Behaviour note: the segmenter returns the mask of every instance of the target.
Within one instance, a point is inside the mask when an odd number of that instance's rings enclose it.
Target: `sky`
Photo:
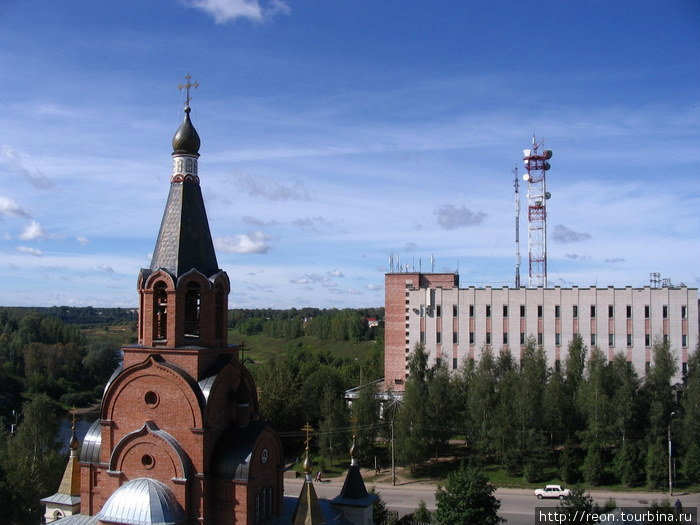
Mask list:
[[[232,287],[228,305],[233,308],[352,307],[384,306],[383,285],[391,254],[398,265],[412,270],[459,271],[461,286],[513,286],[515,269],[514,166],[523,174],[522,150],[531,146],[533,134],[554,152],[547,178],[549,286],[646,286],[651,271],[696,289],[700,283],[700,4],[697,0],[644,1],[388,0],[222,0],[70,1],[4,0],[0,15],[0,181],[0,306],[137,306],[137,271],[149,266],[169,188],[173,134],[181,122],[185,93],[177,88],[189,72],[200,86],[192,92],[192,120],[201,138],[199,173],[219,266],[228,273]],[[521,280],[527,284],[527,187],[520,179]]]

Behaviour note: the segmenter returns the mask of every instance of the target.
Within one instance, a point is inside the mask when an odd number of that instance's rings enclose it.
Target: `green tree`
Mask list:
[[[372,486],[369,491],[371,495],[376,495],[377,497],[373,505],[373,523],[376,525],[393,525],[396,521],[391,518],[385,502],[374,486]]]
[[[569,484],[577,482],[579,479],[579,459],[575,445],[572,440],[567,440],[564,445],[559,458],[559,475],[564,482]]]
[[[331,458],[347,456],[348,446],[347,433],[339,433],[337,429],[347,427],[348,423],[348,413],[347,406],[343,399],[331,386],[327,386],[324,390],[323,397],[321,403],[321,419],[319,423],[320,435],[320,441],[319,445],[324,454]]]
[[[55,493],[59,485],[61,474],[66,464],[66,458],[60,455],[54,438],[58,428],[58,406],[45,395],[37,395],[31,400],[25,403],[22,410],[23,417],[14,436],[3,433],[0,438],[0,471],[4,478],[0,482],[0,492],[3,496],[3,514],[4,522],[12,525],[17,524],[38,523],[42,513],[39,499]]]
[[[696,483],[700,482],[700,446],[697,442],[693,442],[687,449],[682,461],[682,473],[687,483]]]
[[[119,348],[110,344],[98,344],[90,347],[83,359],[83,365],[93,382],[97,384],[105,384],[119,364],[120,356]]]
[[[444,486],[439,484],[435,495],[437,508],[434,514],[435,521],[440,525],[493,525],[506,521],[497,515],[501,503],[494,495],[496,487],[490,484],[478,468],[462,464],[458,470],[449,474]]]
[[[595,485],[600,485],[602,481],[604,472],[603,452],[600,444],[596,441],[592,441],[588,445],[582,468],[585,480],[588,484]]]
[[[612,425],[624,445],[630,433],[643,432],[639,422],[644,419],[641,417],[640,388],[640,380],[633,366],[622,353],[618,353],[610,366],[610,378],[608,382],[614,389],[611,401],[611,409]]]
[[[700,342],[695,351],[688,357],[688,371],[685,382],[684,389],[684,395],[681,402],[682,412],[679,437],[681,441],[682,448],[686,449],[685,455],[687,456],[692,446],[700,443]],[[693,478],[700,482],[700,476]]]
[[[644,389],[649,402],[648,413],[648,435],[652,442],[660,436],[666,436],[668,426],[671,418],[671,414],[674,410],[674,394],[671,382],[673,377],[677,370],[676,360],[671,351],[669,341],[656,340],[652,349],[653,363],[646,375]]]
[[[647,484],[650,489],[659,489],[665,487],[668,482],[668,470],[666,452],[663,439],[658,439],[649,446],[646,455],[645,467]]]
[[[641,483],[643,480],[644,465],[640,456],[639,443],[630,439],[626,439],[615,455],[613,463],[613,469],[616,476],[621,483],[629,487],[635,486]]]
[[[583,379],[585,367],[585,360],[587,349],[580,334],[575,336],[569,344],[567,350],[567,356],[565,362],[565,383],[566,401],[570,409],[568,413],[567,422],[565,426],[567,434],[566,438],[572,438],[576,433],[584,428],[584,424],[583,419],[578,410],[578,398],[579,386]]]
[[[432,516],[430,512],[427,508],[425,501],[421,499],[419,502],[418,508],[416,510],[413,514],[413,521],[420,523],[431,523]]]
[[[357,419],[358,431],[357,440],[358,452],[358,456],[360,463],[366,465],[373,464],[374,450],[374,445],[377,434],[379,414],[379,403],[376,397],[376,386],[373,382],[362,387],[358,398],[353,401],[351,409],[352,415]]]
[[[493,355],[489,347],[483,347],[477,367],[470,377],[468,392],[466,419],[466,427],[467,437],[473,447],[482,454],[489,454],[494,451],[493,428],[493,416],[497,402],[495,375],[495,365]]]
[[[580,515],[582,511],[584,512],[591,513],[594,509],[593,500],[590,494],[585,493],[585,490],[579,486],[571,488],[569,495],[562,498],[557,507],[558,512],[567,517],[567,522],[573,522],[577,513]]]
[[[446,452],[448,448],[448,441],[452,434],[454,419],[454,398],[452,385],[447,367],[444,363],[438,363],[432,368],[428,370],[426,375],[427,397],[424,401],[426,411],[427,437],[429,452],[434,454],[436,458]]]

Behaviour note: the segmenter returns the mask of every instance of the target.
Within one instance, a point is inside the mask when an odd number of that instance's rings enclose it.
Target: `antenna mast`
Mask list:
[[[524,165],[527,172],[522,178],[528,183],[528,237],[529,259],[529,278],[528,287],[547,287],[547,281],[546,219],[546,203],[551,195],[546,190],[546,173],[550,168],[549,160],[552,156],[552,151],[543,149],[543,141],[537,142],[533,133],[532,142],[532,149],[523,150]]]
[[[521,258],[520,254],[519,231],[520,202],[519,191],[518,169],[517,166],[512,169],[514,176],[515,211],[515,250],[516,248],[515,257],[516,261],[515,268],[515,288],[520,289],[520,272]]]

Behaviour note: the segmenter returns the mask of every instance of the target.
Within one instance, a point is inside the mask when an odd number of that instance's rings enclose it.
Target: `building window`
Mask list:
[[[595,318],[596,316],[596,307],[595,305],[591,305],[590,308],[590,316],[591,318]]]
[[[441,317],[441,305],[436,305],[436,317]]]
[[[687,375],[688,371],[688,366],[687,362],[683,362],[682,365],[682,373],[683,375]]]
[[[441,344],[441,332],[437,331],[439,332],[436,332],[436,342],[437,344]]]
[[[631,347],[633,343],[633,339],[632,334],[627,334],[627,346],[630,347]]]
[[[682,319],[686,319],[687,317],[687,308],[684,304],[682,307],[681,305],[681,317]]]
[[[523,345],[524,345],[526,341],[526,337],[524,332],[521,332],[520,335],[520,344]]]
[[[613,305],[609,305],[608,308],[608,316],[610,319],[614,318],[614,307]]]
[[[410,340],[408,339],[405,340],[406,345],[409,345],[410,344]]]
[[[682,336],[682,347],[685,348],[688,346],[687,343],[687,336],[688,335],[684,334]]]
[[[419,313],[420,317],[424,317],[425,315],[425,309],[424,305],[421,304]]]
[[[647,333],[646,335],[645,333],[645,345],[646,347],[650,347],[651,345],[651,335]]]
[[[560,318],[560,305],[555,305],[555,318]]]
[[[663,305],[662,308],[662,315],[663,319],[667,319],[668,317],[668,307],[667,305]]]
[[[556,346],[560,346],[561,344],[561,334],[559,333],[555,333],[555,344]]]
[[[458,305],[453,305],[452,308],[452,314],[454,318],[458,317]]]
[[[474,317],[474,305],[469,305],[469,317],[472,318]]]
[[[168,311],[166,285],[164,282],[160,281],[154,285],[154,317],[155,317],[153,325],[154,330],[153,337],[154,340],[163,341],[167,339],[167,319]]]
[[[474,344],[475,337],[474,336],[474,332],[470,332],[469,335],[469,344],[472,345]]]
[[[405,293],[405,297],[408,297],[406,298],[410,297],[410,292],[407,290]]]
[[[227,313],[225,305],[225,293],[221,285],[219,283],[216,287],[215,304],[215,338],[218,340],[223,340],[226,321],[227,319]]]
[[[645,305],[644,310],[644,315],[645,319],[649,319],[650,317],[650,307],[649,305]]]
[[[200,286],[197,282],[192,282],[187,285],[187,290],[185,298],[185,337],[194,339],[198,339],[200,334],[200,313],[201,301]]]
[[[537,310],[537,314],[538,318],[542,318],[543,316],[543,307],[542,305],[538,305]]]
[[[505,332],[503,334],[503,344],[508,344],[508,334],[509,333]]]
[[[491,305],[486,305],[485,308],[485,314],[487,318],[491,317]]]
[[[423,331],[420,332],[419,341],[422,344],[426,343],[425,342],[425,332]]]
[[[631,305],[627,305],[626,308],[626,317],[627,319],[631,319],[632,317],[632,307]]]
[[[503,318],[507,318],[508,316],[508,305],[503,305]]]
[[[440,367],[441,365],[441,357],[440,359],[439,357],[435,359],[435,363],[436,367]]]
[[[572,315],[574,319],[578,318],[578,305],[573,305],[572,310]]]
[[[486,344],[489,345],[491,344],[491,332],[486,332]]]
[[[610,347],[613,347],[614,345],[614,334],[610,333],[609,336],[609,341],[608,343]]]
[[[596,334],[592,332],[590,341],[591,346],[594,346],[596,343]]]
[[[524,318],[526,314],[526,309],[525,305],[520,305],[520,318]]]
[[[453,369],[457,369],[458,365],[458,360],[457,358],[453,358],[452,363]]]
[[[458,336],[458,332],[453,332],[453,344],[458,344],[459,340]]]
[[[543,342],[543,333],[539,331],[537,339],[538,343],[537,344],[541,346],[541,345],[545,344]]]
[[[668,336],[669,335],[665,334],[663,336],[663,343],[666,344],[668,343]]]

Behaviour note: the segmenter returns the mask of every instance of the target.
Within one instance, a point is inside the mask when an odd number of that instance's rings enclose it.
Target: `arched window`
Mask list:
[[[155,284],[153,298],[154,296],[154,306],[153,310],[154,314],[153,331],[153,337],[154,343],[165,343],[167,339],[167,299],[166,284],[161,281]]]
[[[219,283],[216,287],[215,304],[215,339],[222,341],[224,338],[224,291],[221,285]]]
[[[191,339],[198,340],[200,333],[200,303],[201,299],[200,286],[197,282],[192,282],[187,285],[187,290],[185,298],[185,337]]]

